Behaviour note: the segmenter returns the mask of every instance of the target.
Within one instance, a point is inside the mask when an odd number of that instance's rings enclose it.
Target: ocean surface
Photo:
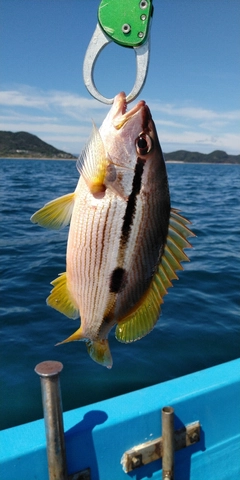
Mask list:
[[[0,240],[1,262],[1,299],[0,320],[1,324],[0,417],[1,429],[42,418],[42,408],[39,378],[34,371],[36,364],[45,360],[59,360],[65,365],[61,375],[63,409],[67,410],[161,382],[240,357],[240,311],[239,307],[240,247],[240,165],[167,164],[170,187],[172,206],[178,208],[192,223],[192,228],[196,235],[191,241],[193,248],[186,251],[191,261],[184,264],[185,268],[165,297],[161,316],[154,330],[140,341],[127,345],[118,343],[111,331],[110,343],[113,359],[113,368],[109,370],[94,363],[88,355],[84,343],[78,342],[55,347],[56,343],[66,338],[78,328],[80,322],[68,319],[46,305],[45,300],[51,289],[50,283],[60,273],[65,271],[65,256],[68,228],[58,232],[44,229],[29,222],[30,216],[48,201],[74,190],[78,179],[75,161],[13,160],[0,160],[1,202]]]

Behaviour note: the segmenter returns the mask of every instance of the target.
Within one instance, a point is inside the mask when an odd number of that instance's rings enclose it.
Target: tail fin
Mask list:
[[[104,339],[105,340],[93,341],[88,340],[86,344],[87,345],[87,349],[90,356],[94,361],[102,365],[107,367],[109,370],[112,366],[112,359],[111,352],[110,352],[108,340]]]
[[[84,337],[82,333],[82,329],[81,327],[69,337],[63,341],[56,344],[56,346],[73,341],[77,341],[81,340],[86,341],[87,350],[91,358],[96,362],[102,365],[107,367],[109,370],[112,366],[112,358],[109,346],[108,340],[104,339],[105,340],[93,341],[89,340]]]

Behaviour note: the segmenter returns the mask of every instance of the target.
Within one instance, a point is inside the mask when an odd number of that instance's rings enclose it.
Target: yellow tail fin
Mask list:
[[[111,353],[109,348],[109,344],[107,339],[103,339],[105,340],[93,341],[88,340],[86,344],[87,345],[87,349],[90,356],[94,361],[102,365],[108,367],[106,368],[111,369],[113,364],[112,359]]]
[[[100,364],[110,369],[113,363],[108,341],[107,339],[92,341],[85,338],[82,332],[82,328],[81,327],[76,331],[69,337],[63,341],[56,344],[56,346],[73,341],[86,341],[87,350],[90,356],[95,362]]]

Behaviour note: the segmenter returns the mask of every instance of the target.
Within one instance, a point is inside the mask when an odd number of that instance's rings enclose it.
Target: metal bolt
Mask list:
[[[131,26],[128,24],[124,24],[123,23],[122,28],[123,33],[127,34],[128,33],[131,31]]]
[[[140,455],[138,456],[134,456],[132,459],[132,469],[134,469],[140,467],[142,463],[142,456]]]
[[[138,31],[138,36],[139,38],[143,38],[144,37],[144,33],[140,31],[139,33]]]
[[[49,377],[57,375],[62,371],[63,367],[62,363],[57,361],[46,361],[39,363],[34,369],[37,374],[41,377]]]
[[[144,21],[147,19],[147,15],[146,14],[142,14],[140,17],[141,20]]]
[[[191,443],[195,443],[198,442],[199,438],[199,436],[197,432],[193,432],[191,436],[190,435],[189,439]]]
[[[141,0],[139,5],[141,9],[146,9],[148,6],[148,2],[145,0]]]

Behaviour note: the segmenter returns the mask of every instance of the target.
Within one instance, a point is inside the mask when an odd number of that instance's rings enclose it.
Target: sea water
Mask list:
[[[30,216],[48,201],[74,190],[78,179],[75,161],[16,160],[0,160],[1,196],[1,301],[0,317],[1,327],[1,388],[0,427],[5,428],[43,417],[39,378],[34,371],[36,364],[45,360],[59,360],[64,366],[61,376],[63,408],[67,410],[171,379],[236,358],[240,355],[239,289],[240,202],[239,197],[240,165],[167,164],[172,206],[179,209],[192,223],[192,229],[197,236],[191,240],[193,248],[186,251],[191,263],[184,262],[184,271],[179,272],[179,281],[175,280],[164,299],[161,316],[154,330],[142,340],[126,345],[118,343],[112,330],[110,337],[110,346],[113,358],[113,368],[109,370],[95,363],[90,359],[83,342],[76,342],[54,347],[56,343],[66,338],[79,327],[79,320],[71,320],[47,306],[45,300],[51,289],[50,282],[65,270],[65,259],[68,228],[58,231],[47,230],[31,223]]]

